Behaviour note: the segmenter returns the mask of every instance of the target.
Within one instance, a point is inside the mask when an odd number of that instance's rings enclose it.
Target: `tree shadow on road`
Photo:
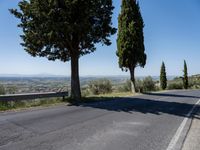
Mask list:
[[[199,115],[200,117],[200,112],[198,115],[197,112],[199,111],[195,111],[191,116],[188,116],[188,112],[192,109],[194,105],[192,104],[196,102],[197,101],[193,99],[198,97],[180,95],[182,96],[176,95],[177,96],[172,96],[175,97],[188,98],[187,103],[179,102],[168,101],[167,99],[163,100],[160,100],[152,99],[152,97],[148,98],[137,97],[121,98],[115,98],[104,101],[103,100],[98,102],[90,103],[75,104],[76,106],[83,107],[88,107],[92,108],[103,109],[108,111],[123,112],[132,113],[137,112],[145,114],[151,113],[149,114],[161,115],[166,114],[184,117],[188,117],[188,118]],[[200,106],[198,105],[197,105],[195,110],[200,110]],[[168,96],[173,94],[165,94],[164,95]]]
[[[175,94],[163,93],[144,93],[144,95],[157,96],[162,96],[166,97],[164,96],[169,97],[173,97],[180,98],[178,97],[183,98],[200,98],[199,96],[183,95],[179,94]]]

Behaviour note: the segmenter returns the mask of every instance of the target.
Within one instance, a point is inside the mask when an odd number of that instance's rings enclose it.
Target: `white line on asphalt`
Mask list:
[[[179,139],[184,128],[187,122],[189,117],[190,117],[194,110],[196,106],[200,103],[200,99],[199,99],[187,115],[184,119],[181,124],[177,130],[175,134],[171,140],[169,144],[167,149],[165,150],[174,150],[175,147],[177,142],[178,142],[178,138]]]
[[[171,97],[162,97],[160,98],[156,100],[164,100],[169,98]]]

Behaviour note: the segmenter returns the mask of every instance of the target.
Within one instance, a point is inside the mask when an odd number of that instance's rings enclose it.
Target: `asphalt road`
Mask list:
[[[166,93],[143,95],[131,98],[119,98],[112,101],[84,104],[77,106],[59,106],[55,107],[29,111],[0,113],[0,150],[166,150],[170,142],[183,120],[196,102],[200,99],[200,91],[175,91]],[[184,136],[180,137],[184,139]]]

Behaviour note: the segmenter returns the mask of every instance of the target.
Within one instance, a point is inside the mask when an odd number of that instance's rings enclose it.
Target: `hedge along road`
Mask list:
[[[189,127],[190,117],[188,114],[200,98],[200,91],[191,91],[176,91],[163,93],[149,94],[133,97],[119,98],[109,101],[99,102],[68,106],[59,106],[37,110],[18,112],[8,112],[0,114],[0,149],[3,150],[45,150],[109,150],[159,150],[176,149],[180,148]],[[173,137],[176,137],[176,141],[172,142]],[[179,135],[176,134],[179,129]],[[184,119],[186,123],[183,124]]]

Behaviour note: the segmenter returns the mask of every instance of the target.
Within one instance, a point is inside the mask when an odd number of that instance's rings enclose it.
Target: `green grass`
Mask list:
[[[82,98],[82,102],[87,102],[85,103],[89,102],[93,102],[102,101],[111,100],[115,98],[127,97],[137,95],[139,94],[134,94],[130,92],[112,92],[114,93],[103,94],[97,95],[93,95],[87,96]]]
[[[128,96],[132,96],[134,95],[130,92],[115,92],[111,93],[105,94],[95,95],[91,95],[86,97],[106,97],[104,98],[109,97],[123,97]]]
[[[63,103],[67,103],[65,102],[64,102],[62,98],[51,98],[49,99],[42,99],[38,100],[24,101],[18,101],[14,102],[12,101],[4,102],[0,102],[0,111],[14,110],[19,109],[19,110],[21,109],[25,109],[35,107],[46,107],[55,105]]]
[[[78,103],[82,103],[93,102],[102,101],[111,100],[115,98],[125,97],[129,96],[133,96],[134,95],[130,92],[113,92],[113,93],[97,95],[92,95],[85,97],[83,97],[80,101],[76,101],[69,98],[66,98],[63,102],[63,99],[62,98],[58,98],[42,99],[27,101],[23,101],[11,102],[13,101],[5,102],[0,102],[0,111],[15,110],[27,109],[35,107],[47,107],[56,105],[61,104],[65,104],[72,103],[70,104]]]

